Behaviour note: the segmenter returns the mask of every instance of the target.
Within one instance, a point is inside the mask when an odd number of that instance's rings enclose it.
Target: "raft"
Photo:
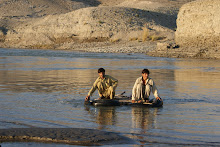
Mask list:
[[[85,104],[89,105],[98,106],[120,106],[124,105],[135,106],[141,107],[139,106],[148,107],[162,107],[163,105],[163,101],[158,100],[156,101],[150,100],[150,102],[146,103],[148,102],[138,103],[132,103],[131,97],[120,95],[116,95],[114,99],[96,99],[88,101],[85,101]]]

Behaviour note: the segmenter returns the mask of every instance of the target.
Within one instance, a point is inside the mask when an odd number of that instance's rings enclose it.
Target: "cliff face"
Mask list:
[[[215,47],[220,46],[220,1],[218,0],[196,0],[198,1],[191,2],[186,4],[182,6],[178,14],[177,25],[177,29],[175,35],[175,42],[181,46],[196,47],[203,47],[201,48],[208,47]]]
[[[171,43],[172,44],[166,43],[157,43],[157,50],[147,53],[153,56],[177,57],[197,58],[220,59],[220,4],[220,0],[198,0],[188,3],[184,4],[180,9],[178,14],[177,21],[177,29],[175,33],[175,44]]]

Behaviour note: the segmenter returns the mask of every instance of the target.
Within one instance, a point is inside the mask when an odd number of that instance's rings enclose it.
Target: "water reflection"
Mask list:
[[[132,128],[140,128],[144,130],[149,130],[147,129],[153,128],[155,122],[155,118],[157,114],[157,108],[149,109],[151,108],[141,107],[132,107]]]
[[[45,59],[38,57],[29,59],[30,57],[20,57],[19,60],[15,58],[7,57],[8,58],[0,57],[4,62],[0,63],[1,67],[0,74],[1,77],[0,82],[1,87],[0,88],[1,91],[11,91],[22,92],[26,91],[35,92],[51,92],[59,90],[66,91],[72,90],[77,87],[81,87],[83,85],[87,85],[89,80],[87,75],[93,75],[94,71],[87,69],[86,71],[82,69],[76,70],[82,66],[87,66],[86,68],[90,66],[90,62],[84,63],[79,59],[73,62],[72,61],[69,63],[64,60]],[[26,61],[27,58],[32,62]],[[79,61],[82,64],[78,64]]]
[[[140,146],[148,144],[148,143],[152,141],[150,139],[151,133],[150,133],[152,129],[157,129],[157,124],[158,126],[157,120],[158,110],[163,108],[156,108],[138,107],[124,106],[127,107],[126,111],[127,115],[122,118],[119,117],[122,116],[121,111],[118,106],[110,107],[95,107],[87,105],[85,105],[85,109],[92,118],[93,119],[94,119],[97,126],[96,128],[102,130],[109,130],[110,127],[115,125],[127,128],[128,127],[130,131],[129,134],[130,138],[131,138],[139,142],[140,142]],[[128,122],[131,122],[131,126],[126,126],[130,123]],[[125,115],[125,113],[122,114]]]
[[[115,125],[117,123],[116,114],[116,107],[114,106],[110,107],[112,106],[106,107],[96,107],[90,108],[93,106],[89,106],[85,105],[86,111],[88,111],[88,112],[95,120],[95,121],[98,125],[97,129],[101,130],[105,129],[110,125]]]
[[[148,130],[154,129],[155,128],[157,124],[156,120],[158,108],[152,108],[154,109],[143,107],[132,107],[132,126],[131,133],[133,134],[132,137],[134,139],[139,141],[140,143],[140,145],[144,145],[149,142],[151,141],[147,139],[146,138],[147,133],[148,135]]]

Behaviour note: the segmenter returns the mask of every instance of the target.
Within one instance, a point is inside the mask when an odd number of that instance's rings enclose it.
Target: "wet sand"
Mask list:
[[[113,132],[108,132],[92,129],[72,128],[15,128],[11,129],[0,129],[0,142],[35,142],[62,143],[66,144],[83,145],[94,145],[113,144],[119,144],[124,143],[128,144],[132,141],[130,139]]]

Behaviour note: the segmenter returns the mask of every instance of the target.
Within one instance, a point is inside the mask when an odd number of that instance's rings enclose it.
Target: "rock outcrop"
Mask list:
[[[153,55],[171,57],[180,57],[201,58],[205,58],[220,59],[220,8],[220,0],[198,0],[186,4],[181,7],[178,14],[177,23],[177,29],[175,33],[175,42],[178,46],[178,48],[172,48],[166,43],[159,43],[156,51],[150,52],[149,55]]]
[[[178,15],[177,24],[177,29],[175,35],[175,42],[181,46],[185,46],[210,47],[216,47],[220,45],[220,1],[218,0],[196,0],[198,1],[191,2],[186,4],[182,7],[181,8]]]

